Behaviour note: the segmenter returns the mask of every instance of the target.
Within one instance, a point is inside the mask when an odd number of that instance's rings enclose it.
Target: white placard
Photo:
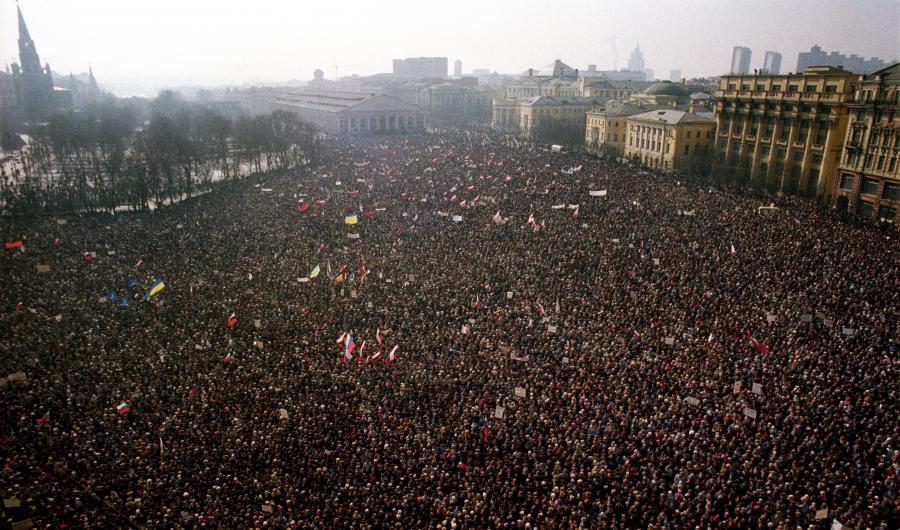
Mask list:
[[[699,405],[699,401],[696,397],[688,396],[683,400],[688,404],[694,406]]]
[[[829,509],[826,508],[818,510],[815,513],[815,520],[819,520],[827,518],[828,514],[828,510]]]
[[[812,315],[808,314],[805,314],[801,315],[801,321],[804,322],[811,322],[812,320]]]
[[[757,418],[757,411],[753,409],[745,407],[743,411],[744,415],[750,418],[755,419]]]
[[[515,396],[520,397],[527,397],[527,392],[525,388],[516,386],[514,390]]]
[[[461,334],[469,334],[470,332],[470,327],[466,325],[462,325],[461,332]]]
[[[180,223],[176,225],[177,230],[178,229],[182,229],[183,228],[183,224],[180,224]]]
[[[462,222],[463,218],[461,215],[454,215],[452,219],[453,222]]]
[[[672,337],[666,337],[664,340],[665,344],[668,345],[674,345],[674,338]]]
[[[512,291],[508,291],[506,294],[506,298],[508,299],[512,299],[513,297],[513,293]]]
[[[653,261],[653,263],[655,266],[659,266],[660,264],[660,260],[658,258],[654,258]]]
[[[261,341],[256,340],[253,343],[254,346],[259,349],[263,349],[264,345],[265,344]]]
[[[261,327],[261,321],[260,319],[256,319],[253,321],[255,328],[260,329]]]
[[[842,330],[843,335],[850,336],[856,335],[855,334],[855,329],[846,327],[843,327]]]
[[[773,314],[769,313],[766,317],[768,322],[770,323],[775,322],[776,318],[777,317]]]
[[[557,210],[558,209],[563,209],[565,208],[565,204],[560,204],[558,205],[553,205],[552,204],[551,209]]]
[[[289,417],[288,412],[286,409],[282,408],[280,409],[279,410],[279,418],[283,420],[287,420]]]
[[[589,195],[593,197],[602,197],[607,195],[607,190],[591,190],[590,192],[589,190]]]
[[[303,277],[298,279],[298,282],[302,283],[306,283],[309,282],[309,278],[307,277]]]
[[[357,296],[357,292],[355,289],[351,289],[350,294],[351,298],[356,298]]]
[[[752,393],[754,394],[761,395],[762,393],[762,385],[759,383],[754,383],[756,382],[752,383]]]
[[[498,419],[504,419],[505,415],[505,408],[501,406],[497,405],[494,412],[494,417]]]
[[[831,319],[823,319],[823,325],[829,328],[833,327],[833,320]]]
[[[57,219],[56,221],[58,225],[65,225],[67,224],[67,220],[65,219]]]
[[[733,387],[733,391],[735,394],[740,393],[742,386],[742,385],[741,381],[735,381]]]
[[[348,233],[347,235],[348,239],[360,239],[360,234],[358,233]]]
[[[557,326],[553,325],[549,325],[547,329],[549,333],[556,333],[557,331]]]
[[[50,269],[49,265],[43,264],[37,264],[36,267],[37,272],[41,273],[45,273],[50,271]]]

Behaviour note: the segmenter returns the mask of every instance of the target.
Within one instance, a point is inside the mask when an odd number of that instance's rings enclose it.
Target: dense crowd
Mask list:
[[[3,241],[24,241],[1,256],[0,366],[9,377],[0,391],[2,414],[0,490],[9,501],[5,521],[31,518],[38,528],[431,528],[435,529],[708,528],[898,528],[898,379],[898,246],[896,233],[847,223],[808,202],[751,194],[473,133],[444,131],[419,137],[323,142],[317,166],[233,182],[209,194],[152,213],[35,220],[3,220]],[[160,278],[166,287],[147,296]]]

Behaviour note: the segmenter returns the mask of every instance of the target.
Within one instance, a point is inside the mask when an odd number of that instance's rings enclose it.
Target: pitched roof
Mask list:
[[[706,123],[715,124],[714,114],[707,112],[692,113],[679,110],[669,109],[671,110],[655,110],[628,117],[632,120],[656,123],[663,123],[667,125],[675,125],[687,123]]]
[[[356,111],[376,111],[380,112],[391,111],[414,111],[421,110],[417,106],[406,103],[396,98],[382,94],[362,92],[325,92],[302,91],[284,94],[276,98],[276,102],[282,105],[311,109],[329,112]]]
[[[570,97],[540,96],[535,96],[522,100],[521,104],[528,106],[580,106],[599,105],[603,103],[599,98],[595,97],[574,96]]]

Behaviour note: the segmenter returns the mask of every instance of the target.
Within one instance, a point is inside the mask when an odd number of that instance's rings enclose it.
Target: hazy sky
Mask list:
[[[794,70],[798,53],[817,43],[826,50],[892,59],[900,57],[900,0],[557,0],[345,1],[283,0],[19,0],[42,61],[49,61],[55,72],[84,72],[90,64],[102,86],[145,85],[148,93],[162,85],[259,83],[311,78],[314,68],[322,68],[330,79],[338,66],[340,75],[390,72],[392,58],[415,56],[444,56],[462,61],[464,73],[481,67],[505,73],[518,73],[530,67],[541,68],[559,57],[577,69],[596,63],[600,69],[611,69],[615,60],[611,43],[616,42],[619,68],[624,67],[637,41],[658,78],[668,78],[670,69],[679,68],[686,77],[722,74],[729,68],[732,46],[745,44],[753,50],[751,69],[760,67],[766,49],[783,53],[783,71]],[[6,64],[17,60],[17,30],[14,0],[0,0],[0,59]]]

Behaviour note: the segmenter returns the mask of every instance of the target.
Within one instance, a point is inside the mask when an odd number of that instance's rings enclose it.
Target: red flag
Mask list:
[[[578,216],[580,209],[580,205],[578,205],[573,213],[571,217],[572,220],[576,220]]]
[[[766,356],[770,354],[769,348],[764,344],[758,341],[754,338],[751,338],[751,343],[753,347]]]
[[[50,413],[48,412],[42,417],[37,419],[35,423],[36,428],[40,428],[40,426],[44,424],[48,424],[50,421]]]
[[[302,213],[306,212],[310,207],[310,203],[306,203],[301,206],[298,209],[299,212]]]
[[[231,353],[228,353],[224,359],[224,364],[229,365],[232,363],[233,359],[233,357]]]
[[[482,434],[481,438],[482,444],[486,444],[489,440],[489,430],[487,426],[483,426],[482,429]]]
[[[24,246],[24,244],[22,240],[17,240],[19,241],[9,242],[5,242],[4,245],[6,249],[10,249],[19,248]]]
[[[234,326],[237,322],[238,320],[236,317],[235,313],[232,313],[227,323],[227,327],[230,328]]]

